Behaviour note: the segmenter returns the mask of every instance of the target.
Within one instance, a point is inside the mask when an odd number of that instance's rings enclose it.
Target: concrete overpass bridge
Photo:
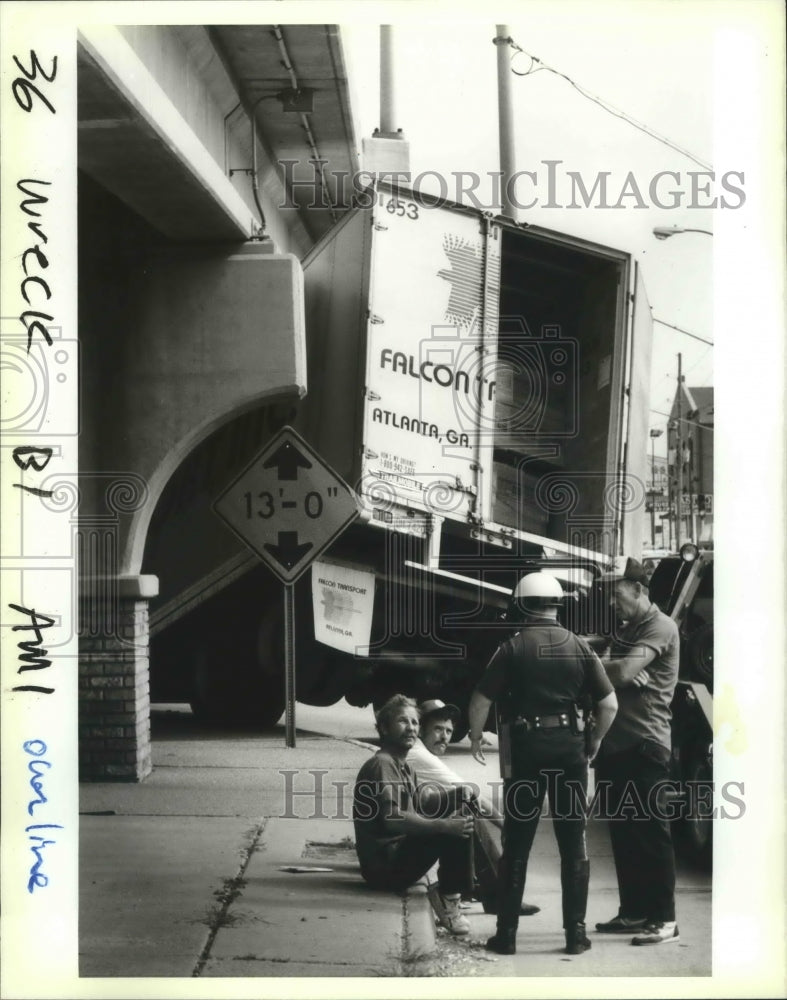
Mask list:
[[[189,510],[208,510],[212,490],[226,482],[287,419],[290,407],[308,391],[301,258],[348,209],[334,177],[357,172],[358,162],[340,35],[334,25],[258,26],[97,26],[81,28],[78,38],[79,293],[80,381],[80,495],[77,533],[80,563],[80,773],[83,780],[141,780],[151,769],[149,730],[150,611],[162,588],[179,586],[179,572],[162,537],[195,530],[180,552],[193,552],[195,564],[211,546],[210,538],[189,522]],[[190,501],[168,522],[161,497],[178,494]],[[212,456],[208,478],[196,486],[188,471],[196,461],[206,468],[206,447]],[[151,524],[158,524],[158,541],[151,540]],[[325,175],[309,160],[327,163]]]

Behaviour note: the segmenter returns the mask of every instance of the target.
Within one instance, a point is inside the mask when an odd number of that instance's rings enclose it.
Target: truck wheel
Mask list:
[[[712,624],[702,624],[688,637],[686,650],[693,677],[700,682],[705,684],[712,693],[714,676],[713,663],[714,630]]]
[[[470,726],[468,712],[470,699],[470,695],[462,695],[454,692],[453,696],[447,696],[445,700],[451,702],[459,707],[461,714],[452,734],[451,743],[455,743],[461,741],[468,734]],[[496,723],[496,715],[494,706],[492,706],[483,727],[485,732],[496,732],[497,728]]]
[[[270,728],[280,719],[285,707],[285,696],[282,678],[257,676],[230,658],[222,664],[211,649],[199,650],[195,656],[190,703],[193,712],[199,721],[212,725],[219,725],[231,727],[246,726],[256,728]]]
[[[250,714],[257,725],[262,728],[268,729],[275,725],[280,719],[284,712],[286,705],[286,697],[283,684],[277,684],[275,680],[267,677],[264,693],[260,702],[256,705],[251,706]]]
[[[305,704],[323,707],[335,704],[344,696],[346,686],[343,672],[329,661],[325,665],[320,675],[316,677],[311,686],[303,691],[297,689],[297,699]]]
[[[335,651],[316,641],[309,633],[310,625],[303,627],[308,621],[305,609],[299,605],[296,609],[295,658],[296,662],[296,699],[302,703],[322,707],[336,704],[346,692],[346,672],[336,658]],[[264,613],[258,629],[256,643],[256,658],[266,685],[277,682],[284,690],[285,656],[283,606],[277,602],[268,607]]]
[[[466,721],[464,715],[463,715],[455,726],[451,738],[451,744],[456,743],[465,738],[469,730],[469,725]]]
[[[687,794],[687,810],[683,820],[681,832],[689,859],[704,870],[710,870],[712,866],[713,820],[713,786],[712,749],[704,744],[692,749],[684,771],[684,778]]]

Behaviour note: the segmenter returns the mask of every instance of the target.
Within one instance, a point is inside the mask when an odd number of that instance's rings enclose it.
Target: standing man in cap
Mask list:
[[[595,926],[600,933],[633,934],[632,945],[647,945],[678,942],[679,934],[675,911],[675,864],[669,819],[659,811],[658,787],[668,781],[671,752],[671,703],[678,678],[679,660],[679,635],[676,623],[649,600],[647,571],[637,560],[629,558],[620,567],[600,577],[619,622],[611,647],[601,660],[618,697],[619,711],[596,760],[597,786],[606,785],[609,827],[618,883],[620,904],[617,916]]]
[[[406,760],[416,773],[419,787],[435,786],[447,789],[458,787],[465,789],[465,799],[476,816],[473,843],[474,868],[477,884],[476,897],[481,899],[485,912],[496,913],[498,867],[501,854],[501,832],[503,825],[503,816],[488,799],[478,796],[478,789],[467,782],[447,765],[443,759],[461,714],[458,707],[435,698],[419,704],[421,723],[420,734]],[[539,912],[540,907],[523,902],[520,909],[520,915],[532,915]]]
[[[590,868],[586,850],[586,805],[588,766],[618,709],[615,694],[598,658],[586,642],[563,627],[556,618],[564,595],[555,576],[537,571],[520,579],[512,595],[510,613],[522,629],[499,647],[472,695],[469,711],[472,756],[485,764],[481,743],[482,730],[492,703],[497,702],[499,717],[510,731],[510,764],[504,760],[504,747],[501,739],[501,767],[504,779],[505,807],[503,852],[499,867],[497,933],[487,941],[487,950],[513,955],[529,856],[545,797],[548,793],[560,855],[563,922],[567,954],[580,954],[591,947],[584,928]],[[579,706],[587,701],[594,705],[596,727],[587,733]]]

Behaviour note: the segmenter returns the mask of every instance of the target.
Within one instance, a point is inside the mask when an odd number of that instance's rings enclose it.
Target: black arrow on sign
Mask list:
[[[312,463],[296,448],[289,442],[285,441],[264,464],[264,468],[278,467],[278,480],[298,480],[298,466],[308,469],[312,467]]]
[[[293,568],[314,545],[310,541],[298,545],[298,536],[296,531],[279,531],[277,544],[265,543],[264,548],[284,567],[289,570]]]

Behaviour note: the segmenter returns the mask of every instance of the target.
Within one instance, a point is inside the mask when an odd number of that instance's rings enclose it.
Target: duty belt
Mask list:
[[[516,728],[520,728],[526,731],[551,728],[570,728],[571,722],[569,712],[559,714],[535,716],[531,718],[527,718],[519,716],[512,720],[511,725]]]

